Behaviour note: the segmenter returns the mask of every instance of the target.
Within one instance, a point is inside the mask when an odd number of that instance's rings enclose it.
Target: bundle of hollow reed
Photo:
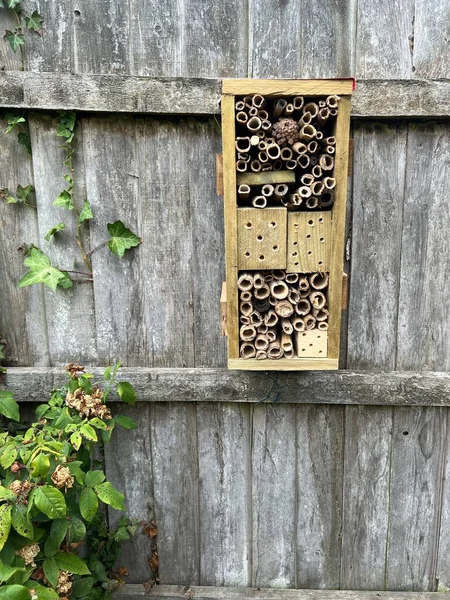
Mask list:
[[[327,290],[328,286],[328,273],[287,273],[281,270],[270,270],[272,271],[240,272],[238,279],[239,301],[239,322],[240,356],[244,358],[268,359],[293,358],[297,351],[295,333],[315,329],[328,330]]]
[[[279,184],[287,188],[265,195],[260,186],[249,191],[238,189],[238,197],[241,204],[248,204],[261,209],[268,205],[282,205],[291,210],[306,210],[325,209],[331,207],[335,199],[334,157],[336,145],[335,128],[339,102],[339,97],[335,95],[311,98],[299,96],[283,98],[266,98],[258,93],[237,99],[235,107],[236,115],[236,169],[239,173],[289,170],[295,172],[296,178],[295,184]]]

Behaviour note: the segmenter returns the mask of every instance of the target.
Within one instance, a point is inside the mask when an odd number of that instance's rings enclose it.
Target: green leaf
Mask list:
[[[79,519],[75,517],[69,519],[68,525],[67,538],[68,543],[75,543],[80,542],[84,540],[86,535],[86,529],[84,523]]]
[[[58,206],[64,208],[68,210],[73,210],[74,208],[74,204],[73,200],[72,195],[68,190],[63,190],[57,198],[53,203],[53,205]]]
[[[14,400],[12,392],[5,390],[0,390],[0,414],[4,416],[9,419],[16,421],[20,421],[19,407],[16,401]]]
[[[128,382],[121,382],[117,385],[116,390],[120,397],[122,401],[129,405],[134,406],[136,401],[136,394],[133,386]]]
[[[85,562],[81,558],[74,554],[67,552],[58,552],[54,557],[57,564],[60,569],[76,575],[89,575],[90,571]]]
[[[50,460],[48,456],[41,452],[31,461],[32,475],[34,477],[41,478],[45,478],[49,472],[50,466]]]
[[[26,149],[30,157],[31,155],[32,157],[32,152],[31,139],[29,134],[24,132],[19,132],[17,137],[18,141],[19,144],[23,145]]]
[[[23,117],[22,117],[10,113],[6,114],[7,127],[5,131],[7,134],[11,131],[20,123],[26,122],[25,118]]]
[[[111,378],[111,366],[109,366],[105,369],[104,373],[104,377],[105,381],[109,381]]]
[[[94,216],[89,202],[86,200],[84,203],[83,207],[78,220],[80,224],[81,223],[87,220],[93,219]]]
[[[51,519],[58,519],[64,517],[66,514],[66,505],[64,497],[62,493],[54,487],[46,485],[46,486],[37,487],[34,498],[34,502],[37,508],[44,514]]]
[[[90,420],[90,425],[95,427],[95,428],[103,430],[107,430],[108,429],[108,425],[103,421],[99,418],[95,417],[91,419]]]
[[[14,574],[18,572],[22,572],[24,569],[20,567],[15,567],[4,564],[0,559],[0,583],[2,583],[8,581]]]
[[[29,590],[33,589],[34,590],[38,600],[58,600],[59,596],[57,592],[49,588],[36,583],[37,582],[29,580],[23,585]]]
[[[14,500],[16,499],[16,495],[10,490],[5,487],[0,485],[0,501],[9,501]],[[100,483],[102,482],[97,482]]]
[[[66,224],[64,223],[59,223],[51,228],[46,234],[44,240],[48,241],[56,234],[60,231],[64,230],[66,228]]]
[[[43,566],[43,570],[46,577],[52,586],[56,588],[58,583],[59,573],[60,572],[57,563],[53,557],[49,557],[44,560]]]
[[[8,6],[8,8],[13,9],[17,6],[23,1],[21,0],[7,0]]]
[[[102,483],[105,481],[106,477],[103,471],[99,470],[96,470],[92,471],[88,471],[86,474],[85,481],[87,486],[92,487],[93,487]]]
[[[116,415],[114,419],[116,423],[117,424],[123,428],[129,430],[135,429],[137,426],[136,422],[132,419],[126,416],[122,415]]]
[[[34,531],[32,523],[28,515],[27,511],[27,507],[23,504],[18,503],[13,507],[12,514],[12,525],[15,530],[22,536],[28,539],[33,540],[34,535]]]
[[[126,250],[137,246],[143,241],[127,228],[125,226],[121,221],[115,221],[117,222],[107,224],[107,230],[111,237],[108,242],[108,246],[111,252],[121,259],[123,257]]]
[[[29,184],[25,186],[18,185],[17,187],[16,194],[19,200],[19,202],[25,202],[30,194],[34,192],[35,190],[34,186],[31,184]]]
[[[110,505],[113,508],[119,510],[125,510],[124,501],[124,496],[118,490],[114,488],[110,482],[106,482],[98,485],[94,488],[97,493],[100,500],[106,504]]]
[[[6,358],[5,353],[4,355],[4,350],[5,346],[2,344],[0,344],[0,360],[2,360]]]
[[[80,497],[79,506],[82,517],[88,522],[92,521],[98,510],[98,501],[97,497],[92,488],[86,488],[81,492]]]
[[[85,424],[80,427],[80,432],[83,437],[91,441],[97,441],[98,439],[97,435],[94,429],[89,424]]]
[[[9,444],[1,449],[0,460],[0,465],[5,469],[9,468],[17,458],[17,450],[13,444]]]
[[[7,541],[11,526],[11,520],[12,505],[2,504],[0,507],[0,552]]]
[[[92,592],[92,588],[94,584],[94,579],[91,577],[84,577],[75,581],[74,580],[72,591],[71,598],[89,597]]]
[[[62,543],[67,533],[68,527],[68,523],[67,519],[58,519],[53,522],[51,526],[49,535],[45,542],[44,549],[44,553],[46,557],[51,557],[55,555],[59,550]]]
[[[82,440],[81,434],[77,431],[70,436],[70,442],[74,448],[75,450],[79,450],[80,446],[81,446]]]
[[[17,29],[13,31],[7,30],[6,29],[5,34],[3,37],[10,46],[14,53],[16,53],[20,46],[25,44],[24,34],[21,34]],[[7,134],[12,128],[8,129],[6,130]]]
[[[26,17],[25,20],[26,27],[31,30],[37,32],[41,32],[43,20],[40,14],[35,10],[31,15],[30,17]]]
[[[50,260],[47,255],[37,248],[33,248],[28,256],[24,261],[24,265],[29,268],[29,272],[24,275],[19,282],[19,287],[23,287],[35,284],[41,283],[55,291],[59,284],[65,287],[71,287],[72,283],[67,274],[52,266]]]
[[[27,588],[23,586],[19,585],[7,585],[0,588],[0,600],[30,600],[31,596]]]

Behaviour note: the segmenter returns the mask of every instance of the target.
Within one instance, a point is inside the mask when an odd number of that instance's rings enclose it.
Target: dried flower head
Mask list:
[[[10,485],[9,488],[12,492],[18,496],[18,501],[24,504],[27,504],[26,496],[27,496],[29,492],[33,487],[31,483],[27,481],[14,480]]]
[[[57,586],[56,590],[60,596],[68,596],[72,590],[73,580],[73,575],[66,571],[61,571],[59,574]]]
[[[16,551],[16,554],[24,558],[25,562],[25,566],[31,565],[33,567],[37,567],[34,561],[35,557],[40,553],[40,546],[36,543],[27,545],[18,551]]]
[[[20,472],[21,468],[22,468],[19,462],[17,461],[15,461],[11,466],[10,468],[11,472],[16,473]]]
[[[62,465],[58,465],[55,470],[51,476],[51,479],[55,486],[59,489],[64,487],[66,490],[73,487],[74,479],[69,469]]]
[[[299,126],[298,122],[290,118],[283,118],[273,125],[272,130],[272,134],[277,144],[281,146],[291,145],[298,141]]]
[[[109,410],[104,403],[103,400],[104,392],[99,389],[95,389],[91,395],[85,393],[80,387],[72,393],[69,392],[66,397],[66,404],[70,407],[78,411],[82,417],[89,417],[87,418],[98,417],[104,419],[110,419],[112,418]]]
[[[74,363],[69,363],[65,368],[65,369],[69,374],[70,372],[70,376],[74,379],[78,377],[83,374],[84,374],[85,368],[84,366],[78,365]]]

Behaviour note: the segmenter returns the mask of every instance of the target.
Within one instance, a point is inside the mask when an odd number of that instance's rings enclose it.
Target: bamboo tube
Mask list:
[[[313,175],[309,174],[303,174],[300,180],[303,185],[309,186],[314,182],[314,178]]]
[[[326,146],[326,148],[325,150],[327,154],[332,155],[335,153],[335,147],[330,145],[331,146]]]
[[[256,147],[259,145],[260,141],[260,139],[258,135],[253,135],[251,136],[250,137],[250,145],[254,147]]]
[[[309,294],[309,299],[311,304],[313,308],[320,309],[324,308],[326,304],[326,298],[324,294],[320,291],[314,291]]]
[[[272,128],[272,125],[270,121],[268,120],[263,120],[261,126],[262,130],[265,134],[270,132]]]
[[[276,303],[275,307],[275,311],[278,316],[284,318],[290,317],[294,312],[294,308],[291,303],[287,300],[281,300]]]
[[[299,195],[303,198],[309,198],[311,195],[311,191],[310,187],[306,186],[301,186],[298,190]]]
[[[239,320],[241,324],[246,325],[251,324],[250,321],[250,317],[245,315],[241,315]]]
[[[289,284],[294,284],[298,282],[299,277],[298,273],[287,273],[285,277],[285,281]]]
[[[313,330],[316,324],[316,319],[310,314],[304,317],[305,330]]]
[[[235,106],[236,112],[243,111],[245,108],[245,102],[240,100],[235,103]]]
[[[273,137],[266,137],[266,141],[267,145],[269,145],[275,143],[275,141]]]
[[[274,269],[276,270],[272,270],[272,275],[274,280],[284,281],[285,279],[285,275],[286,275],[285,271],[284,271],[280,269]]]
[[[300,196],[300,195],[295,193],[290,195],[286,198],[286,196],[282,198],[281,199],[282,204],[289,209],[292,209],[300,207],[303,201],[303,200]]]
[[[244,342],[240,347],[240,356],[245,359],[247,359],[254,358],[256,354],[256,350],[253,344],[249,342]]]
[[[248,136],[244,136],[246,137],[237,137],[235,143],[236,150],[241,153],[245,153],[249,151],[251,147],[250,141],[250,137]]]
[[[274,308],[277,302],[277,300],[271,296],[269,296],[269,301],[272,307]]]
[[[261,163],[257,160],[255,159],[250,162],[250,167],[251,171],[256,172],[262,171],[261,170]]]
[[[321,330],[328,330],[328,326],[329,327],[327,322],[319,322],[318,325],[318,329]]]
[[[319,179],[318,181],[314,181],[310,186],[311,194],[314,196],[320,196],[324,190],[324,184]]]
[[[291,335],[286,333],[283,331],[281,334],[281,346],[284,352],[293,350],[293,346],[292,339]]]
[[[321,167],[324,171],[328,171],[333,169],[334,165],[334,160],[331,156],[327,154],[322,154],[319,160],[319,163]]]
[[[270,291],[268,286],[265,283],[264,286],[254,291],[254,298],[253,302],[255,309],[261,313],[265,313],[270,309],[271,305],[269,299]]]
[[[273,118],[276,119],[280,117],[284,110],[287,104],[287,101],[283,99],[278,99],[280,100],[277,100],[274,106],[273,113]]]
[[[296,307],[295,306],[295,311],[298,315],[303,316],[307,315],[310,311],[311,307],[309,300],[305,298],[302,298],[298,303]]]
[[[260,140],[258,144],[258,150],[263,151],[265,151],[267,148],[267,144],[265,140]]]
[[[247,163],[248,163],[250,159],[250,155],[247,153],[238,153],[237,156],[239,160],[243,160]]]
[[[264,163],[263,162],[261,171],[263,172],[272,171],[272,165],[269,163]]]
[[[293,103],[295,111],[296,110],[301,110],[304,104],[304,100],[302,96],[297,96],[293,98]]]
[[[292,103],[288,103],[285,108],[284,112],[284,116],[290,118],[291,118],[294,112],[294,106]]]
[[[266,103],[265,97],[260,94],[254,94],[252,98],[252,105],[258,109],[261,109],[265,107]]]
[[[319,109],[326,107],[326,101],[322,100],[321,99],[318,103]]]
[[[255,310],[250,316],[250,320],[252,325],[256,328],[257,327],[263,323],[263,317],[260,312]]]
[[[266,151],[270,159],[275,160],[279,158],[281,153],[281,151],[279,145],[275,143],[272,143],[267,145],[267,147]]]
[[[286,351],[284,351],[284,358],[289,359],[291,359],[295,357],[295,353],[293,349],[292,350]]]
[[[299,134],[299,139],[302,141],[310,141],[314,138],[316,133],[316,129],[311,125],[304,125],[300,131]]]
[[[318,105],[314,102],[310,102],[303,106],[303,113],[310,113],[312,118],[314,118],[318,115],[319,109]]]
[[[251,107],[248,112],[250,117],[258,116],[258,109],[255,107]]]
[[[285,318],[282,318],[281,321],[281,325],[282,331],[288,334],[291,334],[293,331],[293,326],[290,320]]]
[[[332,136],[325,138],[323,141],[325,145],[335,146],[336,144],[336,140],[335,136]]]
[[[240,300],[244,302],[251,302],[252,300],[252,293],[249,291],[242,291],[240,294]]]
[[[263,322],[257,329],[257,333],[265,335],[267,333],[268,329],[267,324],[266,326]]]
[[[241,273],[239,277],[238,278],[237,286],[240,291],[249,291],[253,288],[254,282],[253,276],[251,273],[245,272],[246,273]]]
[[[266,350],[268,347],[269,343],[266,335],[260,334],[258,334],[255,339],[254,345],[255,345],[256,350]]]
[[[318,179],[322,176],[322,170],[320,166],[321,165],[315,165],[312,169],[311,173],[312,171],[313,178]]]
[[[314,273],[310,275],[309,276],[309,283],[312,288],[316,290],[322,290],[326,288],[328,284],[329,278],[328,274],[326,273]]]
[[[288,185],[286,184],[278,184],[275,186],[274,193],[274,197],[278,200],[279,200],[287,194],[288,190]]]
[[[300,294],[297,290],[291,288],[288,295],[288,300],[295,306],[297,305],[300,300],[301,299]]]
[[[327,190],[331,190],[335,188],[336,184],[336,179],[331,177],[326,177],[322,180],[324,185],[324,186]]]
[[[248,115],[246,112],[242,111],[241,111],[236,114],[236,121],[241,124],[245,125],[247,123],[248,119]]]
[[[331,95],[327,97],[326,101],[327,107],[331,109],[336,109],[338,106],[338,102],[339,104],[340,97],[336,95]]]
[[[266,151],[260,151],[258,155],[258,159],[261,164],[265,164],[266,163],[269,161],[269,158]]]
[[[304,321],[302,317],[296,315],[291,318],[291,322],[295,331],[304,331],[305,327]]]
[[[252,325],[243,325],[240,329],[240,339],[243,341],[251,341],[255,339],[256,335],[256,328]]]
[[[297,162],[298,164],[302,169],[306,169],[309,165],[311,161],[311,159],[308,155],[304,154],[302,154],[297,157]]]
[[[313,154],[317,151],[318,145],[317,141],[312,141],[310,142],[309,142],[307,147],[308,151],[309,154]]]
[[[299,276],[299,290],[302,292],[307,292],[310,288],[310,284],[308,279],[307,276]]]
[[[319,110],[317,117],[317,121],[320,125],[324,125],[328,119],[330,115],[330,112],[328,108],[324,107]]]
[[[252,133],[254,133],[258,131],[261,127],[262,122],[261,121],[258,116],[252,116],[248,121],[246,125],[247,125],[247,129]]]
[[[270,290],[268,284],[264,283],[260,288],[254,290],[254,297],[260,301],[264,301],[269,298],[270,294]]]
[[[285,148],[282,148],[280,153],[282,161],[283,160],[291,160],[293,156],[293,152],[291,148],[287,147],[283,147]]]
[[[306,201],[306,207],[309,209],[313,210],[318,208],[319,206],[319,199],[315,196],[310,196]]]
[[[249,200],[250,194],[250,186],[249,186],[245,184],[241,184],[238,188],[238,198],[243,201]]]
[[[336,117],[338,114],[338,109],[330,109],[330,117]]]
[[[299,123],[300,128],[301,128],[306,125],[309,125],[312,121],[312,117],[311,113],[307,112],[303,114],[298,123]]]
[[[279,342],[275,341],[270,344],[269,345],[267,352],[267,357],[270,359],[278,359],[282,358],[283,354],[283,351]]]
[[[313,309],[312,313],[318,322],[326,321],[327,320],[329,315],[329,311],[326,309]]]
[[[311,166],[311,167],[316,165],[318,162],[318,157],[315,155],[311,155],[309,158],[309,163]]]
[[[334,202],[335,198],[335,194],[333,190],[330,190],[323,193],[319,200],[319,206],[322,208],[327,208],[331,206]]]
[[[266,196],[264,197],[269,197],[273,196],[274,192],[274,186],[270,184],[266,184],[262,186],[261,191],[262,195]]]
[[[273,163],[273,170],[275,171],[282,170],[283,166],[282,160],[278,159]]]
[[[289,293],[289,289],[287,284],[283,281],[277,280],[273,281],[269,284],[270,288],[271,295],[278,300],[281,300],[287,297]]]
[[[309,292],[300,292],[300,294],[301,300],[308,299],[309,295]]]
[[[297,161],[295,160],[287,160],[285,164],[286,168],[289,170],[295,170],[297,167]]]
[[[269,343],[274,342],[276,339],[276,335],[277,335],[275,327],[270,327],[266,333]]]
[[[252,106],[252,96],[250,95],[246,95],[243,100],[247,108],[251,108]]]
[[[259,110],[257,116],[263,121],[269,120],[269,115],[267,111],[265,110]]]
[[[259,140],[263,140],[266,136],[266,134],[264,130],[262,129],[260,129],[256,134],[259,139]]]
[[[262,350],[257,350],[256,353],[255,358],[258,360],[263,360],[267,359],[267,352]]]
[[[244,160],[240,159],[236,162],[236,170],[239,172],[246,172],[248,163]]]
[[[323,132],[319,131],[317,131],[316,134],[316,140],[317,140],[321,141],[323,138]]]
[[[252,274],[253,276],[253,284],[255,289],[257,289],[261,288],[264,284],[265,283],[264,276],[261,272],[256,272]]]
[[[240,305],[240,312],[243,316],[247,316],[249,317],[253,311],[253,306],[251,302],[241,302]]]
[[[264,319],[264,323],[269,327],[274,327],[278,322],[278,316],[274,310],[272,309],[271,309],[265,314]]]
[[[267,198],[261,195],[260,196],[256,196],[252,198],[251,203],[254,208],[265,208],[267,205]]]
[[[268,282],[273,281],[273,274],[270,272],[266,272],[264,276],[265,282],[270,283]]]
[[[292,150],[298,154],[306,154],[307,150],[307,146],[301,142],[296,142],[296,143],[292,145]]]

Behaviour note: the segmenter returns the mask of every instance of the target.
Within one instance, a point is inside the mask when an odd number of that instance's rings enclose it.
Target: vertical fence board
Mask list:
[[[162,584],[198,585],[200,578],[200,556],[198,468],[196,410],[193,403],[154,404],[152,414],[151,435],[155,508],[155,516],[158,526],[159,579]]]
[[[297,407],[297,446],[298,514],[296,526],[297,530],[297,587],[317,589],[339,589],[340,581],[342,506],[343,451],[344,429],[344,407],[320,406],[307,406]]]
[[[414,51],[413,55],[414,77],[433,79],[446,79],[450,78],[449,47],[448,42],[450,35],[450,5],[448,0],[415,0],[414,40]]]
[[[295,407],[288,405],[257,405],[253,409],[252,483],[253,529],[252,575],[252,585],[260,587],[295,587],[295,504],[296,500],[295,455]]]
[[[343,514],[341,589],[353,589],[382,590],[385,585],[385,561],[388,538],[388,529],[390,470],[390,462],[392,438],[392,409],[388,407],[347,406],[346,410],[345,439],[344,516]]]
[[[53,118],[35,115],[29,119],[33,149],[33,165],[37,204],[40,247],[47,254],[55,265],[64,270],[71,269],[86,271],[81,259],[74,237],[76,228],[76,216],[73,211],[53,206],[53,202],[67,185],[63,178],[69,169],[62,164],[65,157],[62,138],[56,136],[57,121]],[[70,360],[94,365],[97,360],[93,296],[91,283],[74,283],[71,289],[54,291],[45,289],[45,299],[49,344],[50,361],[52,365],[64,364]],[[83,130],[78,126],[75,141],[76,152],[74,161],[75,175],[74,198],[80,208],[85,198],[85,178],[82,151]],[[48,242],[44,241],[44,237],[50,228],[60,222],[66,222],[66,229]]]
[[[397,370],[407,369],[446,371],[450,370],[450,338],[447,333],[450,323],[450,293],[448,232],[450,228],[450,214],[446,200],[448,193],[448,182],[450,178],[450,124],[419,123],[409,125],[402,251],[401,276],[399,300],[398,345]]]
[[[251,514],[249,509],[251,505],[250,488],[250,407],[245,405],[209,404],[203,403],[198,405],[197,414],[200,490],[200,513],[201,563],[200,584],[217,586],[232,585],[247,586],[249,582],[249,570]]]
[[[354,169],[351,282],[349,308],[348,355],[348,368],[362,369],[369,368],[379,368],[394,369],[395,361],[402,226],[402,216],[405,170],[406,126],[364,124],[355,124],[354,149]]]
[[[443,475],[442,493],[441,514],[441,519],[439,535],[438,567],[436,577],[436,586],[438,591],[448,591],[450,588],[450,465],[449,454],[450,448],[448,438],[444,441],[443,452],[444,453],[443,460],[444,464]],[[449,409],[445,408],[446,431],[449,431]]]
[[[0,289],[1,293],[0,304],[0,339],[6,342],[5,352],[7,364],[11,366],[25,366],[30,365],[47,366],[49,362],[49,354],[47,338],[44,294],[41,286],[34,286],[22,289],[18,289],[18,282],[27,269],[23,265],[24,255],[20,248],[23,243],[39,245],[38,235],[37,212],[32,208],[15,204],[8,205],[0,198]],[[0,189],[7,188],[14,194],[18,185],[26,186],[33,183],[32,163],[23,146],[18,145],[16,132],[4,133],[7,122],[0,120]]]
[[[126,514],[128,518],[149,522],[153,517],[153,490],[151,448],[149,436],[150,432],[150,405],[141,404],[133,408],[127,407],[124,412],[137,423],[137,428],[131,431],[125,430],[117,426],[114,431],[110,443],[105,446],[105,463],[107,479],[118,489],[124,493],[125,497]],[[127,583],[140,583],[148,581],[151,576],[148,560],[151,554],[151,541],[147,535],[142,534],[142,526],[138,526],[137,534],[128,541],[124,541],[117,564],[128,569]],[[109,524],[116,527],[121,514],[113,510],[109,510]],[[118,412],[119,407],[114,405],[113,414]]]
[[[387,561],[386,585],[388,590],[417,590],[434,591],[436,586],[436,567],[441,504],[444,451],[447,432],[446,428],[445,409],[439,408],[405,408],[395,407],[394,412],[393,445],[391,480],[389,542]]]

